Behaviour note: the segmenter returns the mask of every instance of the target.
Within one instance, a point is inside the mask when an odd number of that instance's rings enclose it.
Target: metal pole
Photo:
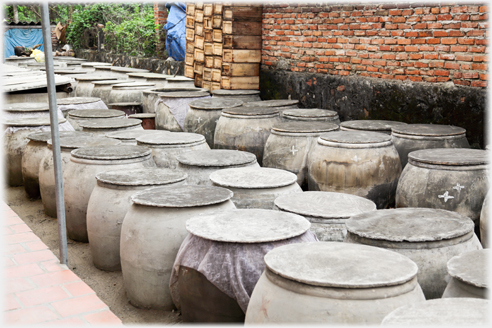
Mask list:
[[[64,198],[63,188],[60,146],[57,108],[56,97],[56,87],[54,75],[51,34],[49,16],[49,10],[47,1],[41,4],[41,13],[43,40],[44,48],[46,72],[50,113],[52,147],[54,164],[55,184],[56,190],[55,194],[56,198],[57,215],[59,238],[60,263],[68,265],[67,252],[67,243]]]

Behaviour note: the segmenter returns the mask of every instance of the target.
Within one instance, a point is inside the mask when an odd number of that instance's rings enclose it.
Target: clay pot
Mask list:
[[[116,77],[110,78],[94,75],[84,75],[86,76],[81,76],[75,77],[75,79],[78,83],[75,92],[75,96],[78,97],[90,97],[92,96],[92,92],[94,88],[94,84],[92,82],[96,81],[109,80],[116,80]]]
[[[297,183],[297,177],[293,173],[283,170],[271,168],[253,167],[245,167],[241,168],[232,168],[220,170],[210,174],[210,179],[215,186],[224,187],[234,192],[232,199],[237,208],[249,208],[272,209],[274,205],[274,201],[279,195],[294,193],[300,193],[303,191]]]
[[[165,185],[174,186],[183,184],[187,174],[180,172],[174,172],[168,169],[153,168],[149,167],[140,169],[108,171],[100,172],[95,176],[97,183],[90,196],[87,208],[87,230],[91,253],[93,262],[96,268],[107,271],[121,271],[120,256],[120,239],[122,223],[126,214],[132,203],[131,196],[137,192],[142,190]]]
[[[142,91],[142,101],[143,113],[156,113],[156,104],[159,99],[159,94],[165,94],[169,92],[182,92],[191,91],[189,92],[198,91],[204,91],[208,93],[207,89],[198,88],[192,87],[194,88],[160,88],[150,89]]]
[[[244,103],[249,102],[261,101],[260,94],[260,90],[230,90],[220,89],[218,90],[211,90],[212,98],[221,98],[239,100]]]
[[[281,114],[281,119],[286,122],[293,121],[307,121],[311,122],[316,121],[328,122],[340,125],[339,117],[337,112],[332,110],[313,108],[303,108],[301,109],[298,108],[294,109],[288,109],[284,110]]]
[[[267,253],[264,258],[266,268],[255,287],[245,317],[245,324],[310,323],[344,325],[380,324],[384,317],[397,308],[426,300],[416,278],[418,269],[416,264],[406,257],[395,252],[369,246],[335,242],[314,242],[281,246]]]
[[[214,149],[230,149],[246,151],[256,154],[258,163],[262,165],[263,154],[265,145],[270,133],[271,129],[275,124],[280,122],[279,114],[279,110],[275,108],[243,107],[223,109],[220,117],[217,123],[214,138]]]
[[[344,242],[355,243],[385,248],[408,257],[418,265],[419,269],[417,277],[426,299],[440,298],[446,287],[446,264],[453,256],[482,248],[478,239],[473,230],[473,222],[468,218],[453,212],[433,209],[413,208],[399,209],[383,210],[359,214],[351,217],[346,223],[347,235]]]
[[[392,131],[392,127],[404,125],[408,125],[405,123],[396,121],[380,120],[353,120],[351,121],[345,121],[340,123],[340,130],[345,131],[367,131],[384,133],[390,135]]]
[[[142,95],[142,91],[148,89],[155,88],[155,84],[151,83],[131,82],[133,83],[125,83],[117,84],[113,85],[108,100],[108,104],[115,103],[122,103],[135,102],[142,103],[143,99]]]
[[[490,212],[490,200],[492,196],[490,196],[490,191],[488,191],[486,196],[484,200],[483,205],[481,210],[479,228],[480,226],[480,237],[481,243],[484,248],[489,248],[490,246],[489,227],[489,222],[488,224]]]
[[[188,111],[185,117],[184,126],[184,131],[187,132],[203,134],[210,148],[214,148],[214,136],[217,122],[221,115],[222,109],[227,108],[240,107],[243,103],[242,101],[233,99],[210,98],[208,99],[199,99],[191,101],[188,105],[190,109]]]
[[[105,134],[106,137],[120,140],[122,143],[132,145],[137,145],[137,143],[136,138],[147,135],[152,134],[160,134],[165,133],[168,131],[149,130],[145,130],[136,129],[132,130],[127,130],[111,132]]]
[[[177,132],[182,132],[184,128],[184,121],[189,108],[189,103],[194,100],[202,98],[210,98],[208,91],[194,91],[190,92],[186,91],[177,91],[175,92],[158,93],[158,97],[159,99],[155,101],[156,125],[156,129]]]
[[[264,167],[269,167],[283,169],[291,172],[297,175],[297,183],[305,189],[307,189],[307,177],[308,173],[307,160],[308,154],[321,134],[332,131],[338,130],[338,125],[333,123],[323,122],[291,121],[285,122],[277,123],[272,127],[271,132],[265,144],[262,163]]]
[[[113,85],[118,85],[116,84],[135,82],[132,80],[104,80],[100,81],[94,81],[93,83],[94,87],[91,94],[92,97],[99,97],[105,104],[109,104],[109,98],[112,88]]]
[[[401,170],[401,166],[397,151],[391,141],[391,137],[381,133],[356,131],[341,131],[322,134],[308,155],[308,182],[309,190],[340,192],[357,195],[374,201],[379,209],[385,208],[394,203],[396,189]]]
[[[122,118],[103,118],[103,119],[84,121],[77,122],[84,132],[90,132],[96,134],[104,135],[109,132],[120,131],[143,130],[141,123],[142,121],[138,119]]]
[[[131,197],[133,202],[124,218],[121,231],[120,254],[123,279],[127,297],[135,307],[170,310],[174,308],[170,292],[169,283],[174,262],[180,246],[187,234],[185,226],[186,221],[192,217],[235,208],[230,199],[232,194],[228,189],[205,186],[170,186],[168,187],[159,187],[139,192]]]
[[[163,86],[163,87],[170,88],[190,88],[195,87],[194,79],[185,77],[183,76],[174,76],[176,77],[172,77],[166,78],[165,82],[166,82]]]
[[[97,120],[109,118],[118,118],[116,117],[123,118],[125,115],[125,113],[119,110],[101,109],[83,109],[79,110],[72,110],[68,115],[67,120],[69,121],[76,131],[82,131],[82,128],[78,125],[77,121],[84,121]]]
[[[124,169],[128,170],[138,168],[155,167],[155,163],[152,159],[150,149],[144,147],[127,145],[119,145],[117,146],[101,146],[80,148],[72,151],[70,161],[66,164],[63,176],[66,215],[67,233],[68,238],[77,241],[84,242],[88,242],[86,219],[87,205],[92,191],[96,184],[95,175],[100,172],[111,170]]]
[[[271,108],[276,108],[280,110],[280,112],[281,112],[286,109],[298,108],[298,105],[299,101],[297,100],[280,99],[280,100],[275,99],[273,100],[268,100],[258,101],[248,102],[243,105],[245,107]]]
[[[100,98],[94,97],[68,97],[70,98],[65,98],[57,100],[58,109],[62,111],[65,118],[68,117],[68,113],[73,110],[84,109],[109,109],[106,105]]]

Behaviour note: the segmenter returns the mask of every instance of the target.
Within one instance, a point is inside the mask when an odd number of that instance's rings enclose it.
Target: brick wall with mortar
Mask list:
[[[262,69],[280,69],[297,72],[321,73],[342,76],[357,76],[406,81],[438,83],[449,82],[459,85],[483,88],[487,87],[487,67],[488,7],[482,3],[389,3],[379,4],[375,3],[342,5],[333,3],[317,4],[307,4],[300,2],[300,4],[265,4],[263,11],[263,32]]]
[[[165,31],[161,28],[166,24],[168,15],[167,10],[164,3],[160,3],[154,2],[154,21],[156,25],[156,41],[157,39],[156,47],[157,58],[166,58],[167,56],[165,41],[166,36]]]

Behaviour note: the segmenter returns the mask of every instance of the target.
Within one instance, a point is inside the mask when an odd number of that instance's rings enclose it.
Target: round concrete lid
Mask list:
[[[139,72],[143,73],[143,72],[147,73],[151,71],[147,70],[148,69],[142,69],[123,67],[118,67],[114,66],[110,68],[112,69],[110,70],[117,72],[128,73]]]
[[[256,162],[256,156],[253,154],[245,151],[231,150],[212,149],[208,150],[198,150],[190,152],[186,152],[179,155],[176,158],[180,163],[192,166],[209,167],[223,167],[248,164]]]
[[[465,129],[460,127],[448,125],[430,124],[406,124],[392,127],[392,132],[401,134],[421,136],[432,137],[448,136],[459,135],[465,135],[466,131]]]
[[[65,61],[74,61],[87,62],[87,59],[82,58],[78,58],[70,56],[57,56],[53,57],[54,60]]]
[[[102,160],[111,160],[130,159],[142,157],[146,156],[151,154],[151,150],[145,147],[140,146],[126,145],[119,144],[115,146],[103,146],[85,147],[74,150],[71,152],[72,156],[79,158],[85,159]],[[112,139],[118,141],[120,140]]]
[[[381,210],[368,212],[356,215],[347,220],[346,227],[349,232],[362,237],[372,239],[396,242],[427,242],[451,239],[459,237],[473,231],[474,225],[472,220],[455,212],[437,209],[423,208],[398,208],[394,209]]]
[[[96,86],[97,85],[111,85],[116,84],[127,83],[136,82],[133,80],[109,80],[107,77],[105,80],[99,81],[95,81],[92,83]]]
[[[490,308],[490,301],[485,299],[471,298],[442,298],[423,301],[414,303],[400,307],[388,314],[382,321],[383,326],[389,325],[394,327],[411,325],[415,327],[429,326],[450,326],[454,327],[459,326],[483,326],[489,322]]]
[[[490,249],[481,249],[456,255],[447,262],[447,269],[450,276],[471,285],[481,288],[488,288],[488,260],[490,257]]]
[[[99,173],[95,176],[97,180],[108,184],[126,186],[140,186],[163,185],[171,184],[186,180],[187,175],[186,173],[164,168],[156,168],[150,167],[148,168],[135,169],[127,170],[128,169],[121,170],[107,171]]]
[[[83,62],[82,64],[81,62],[81,67],[86,67],[103,66],[111,66],[111,63],[95,62]]]
[[[439,148],[437,149],[426,149],[410,152],[408,156],[409,160],[411,160],[423,163],[432,164],[456,166],[469,166],[487,164],[488,162],[488,155],[487,150],[460,148]]]
[[[199,99],[192,101],[188,104],[190,108],[202,110],[221,110],[225,108],[237,107],[242,105],[244,103],[240,100],[231,99],[225,98],[208,98],[204,99]]]
[[[396,121],[382,120],[353,120],[351,121],[345,121],[340,123],[340,126],[355,130],[376,131],[387,131],[391,132],[392,127],[397,126],[404,125],[408,125],[405,123]]]
[[[113,66],[109,65],[111,66],[100,65],[96,65],[95,67],[94,65],[95,71],[101,70],[102,71],[111,71],[111,70]]]
[[[127,130],[110,132],[105,134],[106,137],[122,140],[133,140],[138,138],[138,137],[150,134],[157,134],[170,133],[169,131],[161,130],[144,130],[136,129],[134,130]]]
[[[379,143],[384,142],[391,141],[391,136],[381,133],[376,132],[358,131],[336,131],[322,134],[320,137],[322,140],[329,141],[337,143],[354,144],[364,144]]]
[[[306,192],[281,195],[275,199],[274,204],[283,211],[314,217],[330,219],[347,219],[355,215],[362,213],[376,210],[376,204],[372,201],[368,199],[354,195],[334,192],[316,191],[306,191]]]
[[[59,69],[55,68],[54,71],[55,74],[59,74],[63,75],[70,74],[86,74],[88,73],[87,71],[77,70],[68,68]],[[43,70],[42,68],[41,70]]]
[[[233,168],[225,169],[214,172],[210,175],[210,180],[217,185],[224,187],[230,187],[246,189],[259,189],[283,187],[296,183],[297,179],[296,175],[288,171],[274,168],[256,167],[243,167],[239,168]]]
[[[283,122],[277,123],[272,126],[272,130],[281,132],[304,133],[320,133],[324,132],[335,131],[339,129],[338,125],[333,123],[327,122],[316,121],[312,122],[308,121],[291,121],[289,122]]]
[[[285,278],[309,285],[340,288],[368,288],[400,285],[410,280],[416,276],[418,269],[417,265],[407,257],[395,252],[380,248],[358,244],[334,242],[310,242],[285,245],[276,248],[267,253],[264,258],[266,266],[275,273]]]
[[[208,91],[170,91],[168,92],[160,92],[159,91],[158,96],[162,98],[196,98],[208,96],[210,95]]]
[[[142,121],[138,119],[126,118],[103,118],[96,120],[83,120],[78,122],[79,126],[83,128],[98,129],[105,129],[124,128],[136,126],[141,125]]]
[[[221,111],[224,113],[235,115],[246,116],[267,116],[276,114],[280,113],[278,108],[263,107],[244,107],[239,107],[229,108],[225,108]]]
[[[203,135],[194,133],[178,132],[169,132],[164,134],[153,134],[141,136],[136,138],[137,141],[144,144],[153,145],[182,145],[195,143],[200,142],[205,140],[205,137]]]
[[[122,107],[141,106],[143,104],[140,102],[119,102],[115,103],[109,103],[108,106],[121,107]]]
[[[28,135],[27,138],[34,141],[45,142],[46,142],[51,139],[51,131],[44,131],[42,132],[36,132]],[[81,137],[85,136],[89,137],[93,135],[92,133],[77,131],[59,131],[59,136],[60,138],[65,137]]]
[[[301,216],[293,214],[271,210],[261,209],[236,209],[219,212],[213,214],[197,216],[190,219],[186,222],[186,229],[190,233],[205,239],[222,242],[245,243],[261,243],[272,242],[292,238],[300,235],[306,232],[310,227],[310,222]]]
[[[194,81],[194,79],[185,77],[183,76],[174,76],[176,77],[171,77],[167,79],[168,81],[173,82],[187,82]]]
[[[261,91],[257,90],[230,90],[220,89],[218,90],[213,90],[210,92],[214,95],[227,96],[240,96],[255,95],[259,95]]]
[[[20,127],[28,127],[45,126],[49,126],[50,124],[50,117],[48,116],[40,116],[36,117],[26,117],[14,119],[9,119],[4,121],[3,124],[7,126]],[[66,122],[66,118],[58,118],[58,124],[60,124]]]
[[[147,78],[158,79],[166,79],[170,77],[173,77],[173,75],[164,74],[156,73],[137,73],[133,72],[131,73],[127,73],[128,76],[131,77]]]
[[[227,201],[232,197],[233,193],[229,190],[224,188],[208,186],[184,185],[160,187],[145,190],[135,194],[131,198],[135,204],[150,206],[161,207],[183,208],[212,205],[222,203]]]
[[[57,99],[57,105],[64,105],[79,104],[83,104],[96,102],[101,101],[101,98],[95,97],[69,97],[67,98]]]
[[[17,103],[3,104],[3,107],[4,111],[13,112],[30,112],[45,111],[49,111],[49,103],[38,102],[34,103],[25,102],[23,103]]]
[[[297,100],[290,100],[284,99],[282,100],[268,100],[249,102],[246,103],[242,106],[249,107],[286,107],[296,105],[300,102]]]
[[[150,88],[155,86],[155,83],[145,82],[141,82],[135,81],[137,82],[121,83],[117,84],[113,86],[113,89],[136,88],[145,87]]]
[[[102,76],[92,74],[88,74],[83,76],[77,77],[73,77],[78,81],[98,81],[111,80],[115,80],[118,78],[114,77],[110,77]]]
[[[208,89],[193,87],[165,87],[161,88],[157,88],[144,90],[142,91],[144,94],[157,93],[163,93],[165,94],[171,92],[199,92],[197,91],[206,92],[208,96],[210,94],[208,90]]]
[[[317,118],[330,117],[334,118],[338,117],[338,113],[336,111],[324,109],[310,108],[302,108],[297,109],[288,109],[283,111],[283,116],[297,117],[304,118]]]
[[[70,111],[68,115],[71,117],[84,118],[89,118],[87,119],[96,118],[108,118],[124,116],[125,114],[126,113],[120,110],[106,109],[81,109],[79,110],[74,110]]]
[[[129,115],[129,118],[145,119],[149,119],[157,117],[155,113],[135,113],[137,114],[133,114]]]
[[[120,140],[104,137],[97,136],[75,135],[68,135],[66,136],[60,136],[60,147],[67,149],[75,149],[84,147],[107,146],[114,146],[122,144]],[[48,145],[52,145],[52,141],[51,138],[47,141]]]

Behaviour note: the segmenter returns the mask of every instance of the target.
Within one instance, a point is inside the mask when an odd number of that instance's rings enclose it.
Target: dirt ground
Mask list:
[[[154,310],[138,309],[130,304],[124,290],[122,272],[105,272],[94,267],[88,242],[86,243],[76,242],[68,239],[68,267],[84,281],[89,286],[94,290],[99,298],[108,305],[112,312],[122,320],[123,324],[172,324],[181,323],[181,317],[178,311],[173,312],[158,310]],[[4,190],[4,200],[31,229],[50,249],[59,258],[58,229],[57,220],[49,217],[44,214],[43,206],[41,200],[29,200],[23,187],[11,187]]]

